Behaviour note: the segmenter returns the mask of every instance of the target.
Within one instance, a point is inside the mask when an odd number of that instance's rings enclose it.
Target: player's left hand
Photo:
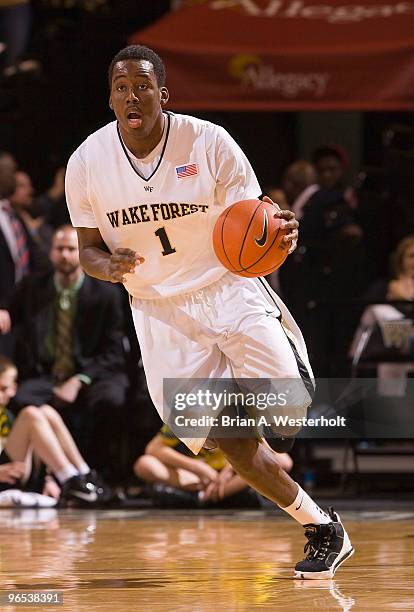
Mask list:
[[[299,222],[296,220],[294,212],[290,210],[282,210],[278,207],[277,203],[272,201],[268,196],[264,196],[262,200],[270,203],[276,206],[279,210],[274,214],[278,217],[284,220],[283,229],[288,229],[291,231],[283,238],[283,242],[288,245],[290,245],[288,253],[290,254],[296,249],[298,237],[298,232]]]

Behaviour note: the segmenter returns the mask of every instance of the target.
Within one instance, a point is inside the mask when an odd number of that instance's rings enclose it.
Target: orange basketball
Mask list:
[[[216,255],[222,264],[229,270],[238,275],[248,277],[257,277],[269,274],[281,266],[288,254],[289,245],[285,245],[281,240],[290,231],[281,229],[281,219],[274,216],[278,208],[273,204],[256,199],[237,201],[224,210],[218,218],[213,231],[213,244]]]

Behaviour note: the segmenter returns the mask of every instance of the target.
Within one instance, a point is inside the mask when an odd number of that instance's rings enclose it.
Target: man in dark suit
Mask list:
[[[76,231],[70,226],[63,226],[54,232],[50,254],[53,272],[26,277],[17,287],[9,303],[8,310],[13,328],[17,327],[16,358],[21,376],[15,406],[51,404],[61,412],[79,445],[89,461],[97,465],[96,452],[105,447],[104,440],[98,439],[99,445],[90,443],[103,435],[102,426],[106,424],[106,431],[112,431],[119,418],[119,410],[124,403],[128,382],[125,373],[125,361],[123,347],[124,327],[121,296],[118,288],[111,284],[90,277],[84,274],[80,266]]]
[[[16,174],[17,166],[16,162],[10,153],[0,150],[0,292],[0,308],[4,308],[16,285],[22,278],[33,271],[47,267],[47,258],[43,256],[40,250],[36,245],[22,220],[12,205],[9,199],[16,189]],[[0,337],[0,352],[13,358],[14,352],[14,334],[7,334]],[[7,327],[7,314],[0,315],[0,327]]]
[[[12,293],[16,284],[29,273],[45,267],[45,260],[37,248],[26,227],[9,200],[10,196],[14,193],[16,186],[16,177],[17,165],[12,155],[4,151],[0,151],[0,267],[1,271],[0,278],[0,305],[4,306]]]

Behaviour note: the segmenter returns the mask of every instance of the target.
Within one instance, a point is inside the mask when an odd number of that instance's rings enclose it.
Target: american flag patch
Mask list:
[[[194,164],[189,164],[178,167],[176,167],[176,174],[178,179],[179,179],[195,175],[199,174],[198,173],[198,165],[193,163]]]

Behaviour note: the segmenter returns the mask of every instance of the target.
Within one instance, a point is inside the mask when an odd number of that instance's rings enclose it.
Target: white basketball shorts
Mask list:
[[[150,396],[163,421],[163,380],[169,378],[178,379],[203,378],[260,378],[283,379],[294,378],[303,380],[305,414],[311,400],[309,389],[313,390],[312,374],[307,358],[306,349],[301,334],[283,303],[263,279],[239,277],[227,272],[220,280],[198,291],[168,298],[148,299],[131,298],[131,307]],[[182,438],[183,442],[196,454],[205,443],[205,438]],[[288,320],[287,325],[284,319],[284,312]]]

